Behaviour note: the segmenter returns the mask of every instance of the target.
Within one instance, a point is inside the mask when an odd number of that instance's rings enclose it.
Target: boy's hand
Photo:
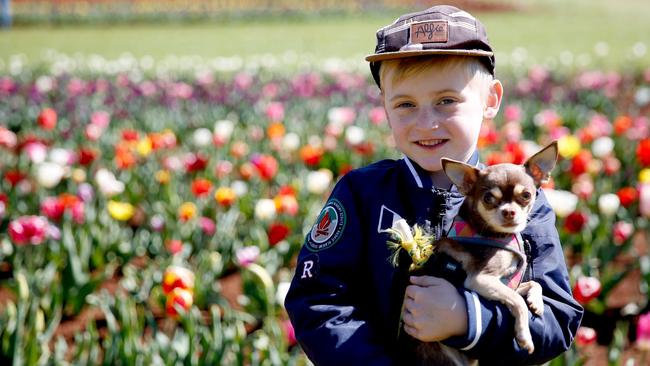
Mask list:
[[[406,288],[403,312],[404,329],[408,334],[417,339],[424,342],[441,341],[452,336],[465,335],[468,327],[466,305],[464,300],[453,285],[442,278],[427,276],[411,276],[410,280],[412,284]]]

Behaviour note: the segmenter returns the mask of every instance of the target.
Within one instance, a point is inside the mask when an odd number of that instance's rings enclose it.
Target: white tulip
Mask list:
[[[54,85],[53,79],[51,77],[47,76],[40,76],[36,81],[35,85],[37,90],[41,93],[46,93],[52,90]]]
[[[333,178],[333,175],[331,171],[327,169],[321,169],[319,170],[308,173],[307,178],[306,185],[307,189],[310,193],[317,194],[322,194],[328,189]]]
[[[543,189],[545,195],[550,205],[558,217],[565,217],[574,212],[577,206],[578,200],[578,196],[568,191],[561,190],[547,189]]]
[[[248,186],[246,182],[239,180],[235,180],[237,181],[232,182],[231,187],[237,197],[241,197],[245,195],[248,191]]]
[[[44,162],[36,166],[36,180],[41,187],[48,188],[52,188],[59,184],[59,183],[65,174],[65,170],[64,167],[58,164],[50,162]]]
[[[284,302],[287,294],[290,287],[290,282],[284,281],[278,283],[276,294],[276,299],[277,303],[283,306],[284,306]]]
[[[276,208],[275,203],[272,199],[264,198],[257,201],[255,208],[255,217],[259,220],[266,221],[274,219],[276,215]]]
[[[600,196],[598,200],[598,204],[599,210],[603,215],[607,216],[611,216],[615,214],[620,206],[620,201],[619,197],[615,194],[611,193],[607,193]]]
[[[229,120],[220,120],[215,123],[214,128],[214,133],[217,138],[222,141],[227,141],[231,136],[234,129],[234,123]]]
[[[410,226],[408,224],[405,219],[399,219],[393,223],[392,228],[394,230],[398,233],[401,241],[405,243],[412,242],[414,241]]]
[[[53,148],[49,153],[49,159],[50,161],[60,165],[63,166],[69,165],[71,161],[72,153],[68,150],[61,148]]]
[[[299,148],[300,144],[300,138],[297,134],[293,132],[289,132],[283,137],[282,144],[282,149],[287,152],[291,152],[295,151]]]
[[[99,169],[95,175],[95,181],[98,186],[100,191],[103,195],[107,197],[111,197],[123,192],[125,188],[125,184],[116,179],[112,172],[105,169]]]
[[[355,146],[361,143],[365,140],[365,132],[362,127],[351,125],[353,126],[348,126],[345,132],[345,136],[346,142],[350,145]]]
[[[196,130],[195,130],[193,134],[193,141],[195,146],[200,147],[204,147],[210,145],[212,142],[212,132],[208,129],[204,128],[200,128]]]
[[[597,139],[593,141],[592,146],[592,151],[595,157],[602,158],[609,155],[613,151],[614,147],[614,141],[610,137],[604,136]]]

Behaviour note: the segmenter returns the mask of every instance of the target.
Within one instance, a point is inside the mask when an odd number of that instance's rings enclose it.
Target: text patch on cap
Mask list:
[[[343,206],[337,199],[330,199],[322,210],[308,235],[306,242],[306,246],[310,251],[317,252],[331,247],[338,242],[341,237],[346,224],[346,214]]]
[[[412,23],[410,29],[410,44],[419,43],[440,43],[448,41],[448,22],[445,20],[436,20],[434,21],[427,21]]]

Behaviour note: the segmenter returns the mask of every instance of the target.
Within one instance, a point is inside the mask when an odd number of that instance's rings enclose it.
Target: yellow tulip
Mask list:
[[[640,171],[638,177],[639,183],[650,183],[650,168],[645,168]]]
[[[136,149],[141,156],[145,157],[149,155],[151,153],[152,149],[152,142],[150,138],[149,137],[145,137],[138,142]]]
[[[160,170],[155,173],[155,178],[157,182],[164,185],[165,184],[169,183],[170,179],[170,175],[169,171],[165,170]]]
[[[196,216],[197,208],[195,204],[190,202],[184,202],[180,207],[178,213],[180,219],[184,221],[190,220],[192,218]]]
[[[567,135],[562,137],[558,141],[558,146],[559,154],[563,157],[567,159],[571,159],[579,153],[581,149],[581,145],[580,141],[576,136],[572,135]]]
[[[107,208],[109,213],[115,220],[122,221],[126,221],[130,219],[134,215],[135,211],[135,207],[129,203],[124,202],[120,202],[112,200],[108,202]]]

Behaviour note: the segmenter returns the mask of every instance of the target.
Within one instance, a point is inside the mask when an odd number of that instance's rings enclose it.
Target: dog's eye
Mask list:
[[[496,198],[492,193],[488,192],[486,192],[483,197],[483,201],[487,204],[491,205],[495,204],[497,199]]]
[[[524,191],[521,193],[521,197],[522,199],[527,201],[531,199],[532,198],[532,194],[531,193],[527,191]]]

